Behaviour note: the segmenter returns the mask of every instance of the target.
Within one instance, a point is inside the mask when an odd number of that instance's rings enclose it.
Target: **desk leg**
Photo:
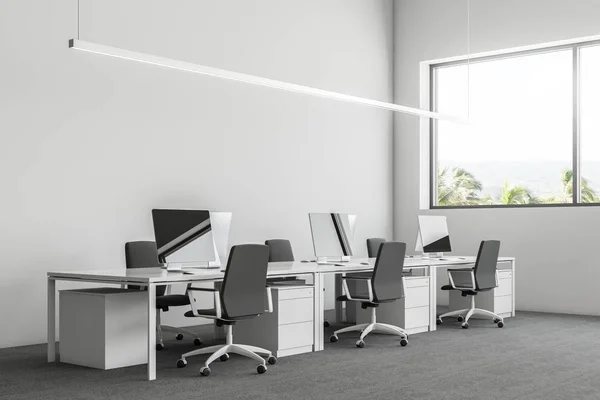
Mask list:
[[[47,281],[47,362],[54,362],[56,359],[56,317],[56,281],[52,278],[49,277]]]
[[[429,330],[434,332],[437,328],[437,320],[437,269],[432,266],[428,267],[430,279],[430,317]]]
[[[147,372],[148,376],[148,380],[156,380],[156,306],[156,285],[151,283],[148,286],[147,294],[148,293],[148,342],[148,368]]]
[[[343,302],[335,300],[335,306],[336,322],[346,322],[347,318],[344,317],[343,310]],[[343,274],[335,274],[335,282],[334,299],[336,299],[343,294],[342,284],[342,280],[341,278]]]
[[[512,263],[512,317],[515,317],[516,313],[516,309],[515,305],[516,305],[515,301],[516,285],[515,286],[516,280],[516,260],[513,260]]]
[[[323,350],[324,346],[324,294],[323,275],[319,273],[314,273],[314,318],[313,322],[314,328],[314,351],[319,351]]]

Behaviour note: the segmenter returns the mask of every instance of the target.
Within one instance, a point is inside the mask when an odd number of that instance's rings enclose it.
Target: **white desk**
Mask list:
[[[224,272],[217,270],[199,270],[194,274],[186,274],[175,272],[171,272],[158,268],[140,268],[136,269],[102,270],[98,271],[75,271],[49,272],[47,277],[48,281],[47,303],[48,311],[48,362],[54,362],[56,358],[56,281],[74,281],[78,282],[144,286],[148,288],[147,292],[148,300],[147,309],[148,347],[148,380],[156,380],[156,317],[156,286],[180,283],[190,283],[223,280]],[[370,265],[361,265],[367,259],[361,259],[340,265],[318,265],[314,263],[291,262],[269,263],[268,277],[277,277],[307,275],[313,275],[314,285],[314,351],[323,350],[324,336],[323,323],[324,319],[323,298],[323,280],[324,274],[331,273],[335,274],[353,272],[369,271],[373,269],[374,259],[369,259]],[[427,269],[430,275],[431,293],[430,305],[434,308],[431,314],[430,330],[435,330],[436,325],[435,321],[436,291],[437,286],[435,269],[441,267],[445,268],[473,264],[476,258],[459,259],[455,257],[448,257],[444,260],[413,258],[407,258],[405,262],[405,268],[420,269]],[[511,262],[514,283],[515,258],[501,257],[499,261]],[[514,314],[514,299],[513,301],[513,316]]]

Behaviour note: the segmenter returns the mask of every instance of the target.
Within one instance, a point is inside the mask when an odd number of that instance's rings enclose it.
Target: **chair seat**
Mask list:
[[[368,300],[368,295],[365,294],[364,297],[363,297],[359,295],[355,295],[358,297],[355,297],[351,300],[345,295],[338,296],[336,299],[338,301],[363,301]]]
[[[189,296],[180,294],[182,295],[171,295],[157,296],[156,301],[156,308],[162,309],[166,307],[175,306],[183,306],[190,305]]]
[[[493,288],[481,289],[474,290],[466,289],[458,289],[454,288],[450,285],[445,285],[441,287],[441,290],[447,291],[452,290],[457,290],[461,291],[463,295],[477,295],[477,293],[482,292],[489,291]]]
[[[258,315],[242,316],[237,316],[232,318],[225,316],[222,318],[217,318],[215,309],[197,309],[197,313],[203,317],[215,319],[216,320],[225,323],[233,321],[248,319],[254,318]],[[191,310],[184,314],[185,317],[196,317]]]
[[[379,301],[375,302],[370,302],[368,301],[368,297],[360,298],[355,298],[351,300],[345,295],[343,295],[336,298],[337,301],[357,301],[362,303],[362,307],[364,308],[369,307],[376,307],[381,304],[384,303],[393,302],[397,299],[392,299]]]
[[[216,310],[214,309],[199,309],[198,308],[197,313],[204,316],[213,317],[216,319]],[[195,317],[195,316],[191,310],[189,311],[188,311],[183,315],[186,317]]]

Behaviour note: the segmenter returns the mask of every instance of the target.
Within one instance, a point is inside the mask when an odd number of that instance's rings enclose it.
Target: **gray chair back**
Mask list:
[[[125,246],[126,268],[154,268],[163,266],[158,259],[157,247],[155,241],[136,241],[134,242],[127,242]],[[166,285],[156,287],[157,296],[163,296],[166,290]],[[128,288],[133,289],[140,289],[140,286],[128,285]]]
[[[481,242],[478,253],[474,269],[476,286],[477,290],[482,290],[494,288],[496,287],[496,270],[500,246],[500,241],[494,240],[486,240]]]
[[[265,243],[269,248],[269,262],[286,262],[295,261],[292,248],[290,240],[280,239],[272,239],[270,240],[266,240]]]
[[[220,295],[221,297],[222,313],[225,319],[256,316],[265,312],[265,296],[266,282],[269,254],[269,247],[265,245],[255,244],[234,245],[230,251],[224,278]]]
[[[372,282],[374,302],[390,301],[404,297],[404,293],[402,281],[404,264],[406,249],[406,243],[398,242],[386,242],[381,244],[378,251],[373,274]]]
[[[370,258],[376,258],[381,244],[386,242],[386,239],[382,238],[368,238],[366,242],[367,242],[367,246],[368,256]]]

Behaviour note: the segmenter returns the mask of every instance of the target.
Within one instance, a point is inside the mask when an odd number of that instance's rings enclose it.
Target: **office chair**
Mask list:
[[[379,248],[382,244],[386,242],[386,239],[382,238],[368,238],[367,241],[367,247],[368,257],[371,258],[375,258],[377,255]],[[406,276],[412,276],[412,269],[404,269],[403,271],[403,275]]]
[[[235,245],[231,248],[221,289],[188,288],[188,294],[192,305],[193,291],[213,292],[215,301],[215,309],[196,309],[193,305],[191,310],[185,313],[185,317],[202,317],[216,320],[217,326],[225,326],[226,344],[203,348],[183,354],[177,362],[177,367],[182,368],[187,365],[186,358],[195,355],[212,353],[199,372],[204,376],[211,375],[209,365],[218,358],[222,361],[228,361],[230,352],[260,361],[256,371],[261,374],[267,371],[265,360],[260,356],[266,356],[268,364],[275,364],[276,360],[271,351],[253,346],[237,344],[233,343],[232,326],[239,320],[254,318],[265,312],[273,312],[271,290],[266,284],[269,253],[269,246],[256,244]],[[268,307],[265,311],[265,289],[266,290]]]
[[[367,242],[367,248],[368,256],[369,258],[373,258],[377,257],[378,252],[380,245],[386,242],[386,239],[382,238],[368,238],[366,242]]]
[[[190,305],[190,299],[187,294],[179,295],[170,294],[170,286],[161,285],[156,287],[156,307],[157,311],[156,316],[157,337],[158,341],[156,345],[156,350],[162,350],[164,347],[162,330],[168,330],[176,332],[176,340],[183,340],[183,332],[194,337],[194,344],[198,346],[202,344],[201,340],[192,332],[184,328],[177,328],[165,325],[161,325],[161,311],[166,312],[171,307]],[[152,241],[137,241],[135,242],[128,242],[125,244],[126,268],[154,268],[163,266],[159,263],[156,243]],[[143,287],[128,285],[128,289],[143,289]]]
[[[280,239],[265,240],[265,245],[267,245],[269,249],[269,262],[291,262],[295,261],[295,260],[290,240]]]
[[[269,262],[291,262],[295,261],[290,240],[280,239],[265,240],[265,245],[267,245],[269,249]],[[271,285],[304,285],[306,281],[297,279],[296,277],[280,277],[276,278],[268,278],[267,283]]]
[[[292,247],[290,241],[285,239],[271,239],[264,242],[269,248],[269,262],[291,262],[295,261]],[[294,276],[288,277],[268,278],[266,282],[270,285],[283,286],[281,285],[290,286],[298,286],[307,284],[305,279],[299,279]],[[330,324],[329,321],[324,321],[324,326],[329,328]]]
[[[269,249],[269,262],[291,262],[295,261],[290,240],[280,239],[265,240],[265,245],[267,245]],[[273,285],[302,285],[306,282],[303,280],[299,280],[295,277],[278,277],[276,278],[268,278],[266,283]]]
[[[342,277],[345,295],[338,297],[337,301],[355,301],[360,302],[363,309],[371,308],[371,322],[348,327],[335,331],[330,338],[330,342],[337,342],[339,334],[354,331],[361,331],[360,337],[355,346],[360,348],[364,347],[364,338],[371,332],[379,332],[401,336],[400,346],[406,346],[408,342],[408,333],[400,327],[376,322],[376,309],[380,304],[394,301],[404,297],[404,288],[403,269],[406,250],[406,244],[399,242],[387,242],[380,245],[377,256],[372,276],[348,276]],[[347,280],[354,280],[366,282],[368,293],[349,293]]]
[[[499,328],[504,327],[503,318],[490,311],[476,308],[475,305],[475,297],[478,293],[492,290],[498,286],[497,264],[500,245],[500,241],[493,240],[481,241],[474,268],[454,269],[448,270],[450,285],[443,286],[441,290],[460,290],[463,297],[471,296],[471,304],[469,309],[464,309],[450,312],[440,315],[436,321],[437,325],[441,324],[443,318],[448,317],[457,316],[458,322],[462,322],[462,328],[467,330],[469,326],[468,321],[473,315],[487,316],[493,318],[493,322],[497,324]]]

